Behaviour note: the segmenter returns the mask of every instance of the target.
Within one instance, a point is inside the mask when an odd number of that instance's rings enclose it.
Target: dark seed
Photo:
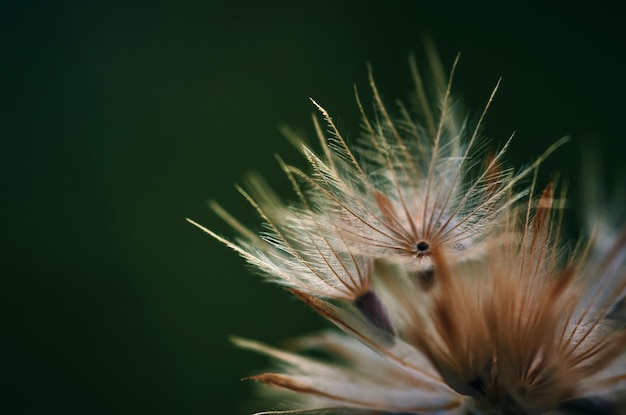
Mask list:
[[[418,254],[423,254],[429,251],[430,247],[430,246],[427,242],[423,241],[421,241],[416,244],[416,250]]]
[[[434,286],[436,281],[434,268],[428,268],[430,269],[421,270],[414,272],[412,275],[414,279],[422,290],[426,292],[430,291]]]
[[[357,307],[370,323],[388,334],[394,335],[395,331],[387,312],[379,297],[373,291],[368,291],[353,301],[356,307]]]
[[[493,383],[494,379],[494,375],[493,371],[494,369],[493,360],[487,363],[483,369],[481,373],[477,374],[474,378],[470,379],[467,384],[475,391],[481,396],[486,396],[488,393],[488,387]]]

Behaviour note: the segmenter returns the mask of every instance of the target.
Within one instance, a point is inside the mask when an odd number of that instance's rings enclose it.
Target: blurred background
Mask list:
[[[483,108],[499,76],[503,82],[487,118],[485,132],[497,146],[516,132],[508,159],[518,166],[532,160],[558,138],[570,134],[573,140],[549,159],[541,174],[557,172],[571,178],[572,212],[579,212],[576,183],[586,174],[579,169],[585,143],[594,143],[602,155],[608,180],[619,171],[624,159],[625,27],[618,11],[595,2],[585,7],[547,1],[532,7],[503,2],[490,6],[466,2],[387,1],[245,2],[204,1],[54,2],[41,0],[0,5],[2,173],[2,304],[0,413],[7,414],[173,414],[244,414],[261,408],[252,403],[253,387],[240,379],[266,367],[266,358],[233,348],[227,337],[233,334],[279,344],[284,339],[329,326],[299,302],[252,274],[236,255],[186,222],[187,216],[226,236],[231,232],[206,206],[208,199],[216,199],[242,221],[255,227],[259,220],[233,186],[251,171],[261,171],[285,198],[293,197],[273,155],[277,153],[288,161],[304,167],[305,163],[277,129],[282,122],[312,136],[310,96],[327,108],[349,138],[360,132],[352,85],[368,98],[366,62],[370,62],[385,100],[406,99],[412,87],[407,62],[409,51],[422,58],[422,36],[431,35],[448,70],[457,52],[462,53],[455,80],[455,91],[476,114]]]

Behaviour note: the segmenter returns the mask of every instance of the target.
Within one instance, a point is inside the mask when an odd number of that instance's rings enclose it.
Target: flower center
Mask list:
[[[424,241],[419,241],[415,246],[417,255],[420,256],[427,254],[429,252],[430,246],[428,242]]]

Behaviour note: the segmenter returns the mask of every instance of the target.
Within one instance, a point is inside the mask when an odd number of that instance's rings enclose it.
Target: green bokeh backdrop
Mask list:
[[[286,197],[292,195],[273,154],[304,167],[301,158],[277,130],[283,122],[312,135],[310,96],[326,107],[349,137],[357,136],[359,125],[352,90],[354,82],[367,97],[366,63],[370,61],[385,99],[406,98],[411,86],[406,56],[413,50],[420,56],[422,35],[431,34],[447,68],[458,51],[463,52],[455,83],[468,108],[480,111],[499,77],[504,80],[487,120],[486,133],[499,145],[515,130],[510,159],[518,165],[530,161],[561,135],[571,134],[573,140],[546,163],[545,174],[558,170],[572,179],[572,198],[576,201],[582,143],[594,142],[602,152],[608,176],[619,171],[624,158],[624,26],[619,14],[596,3],[586,9],[546,2],[532,7],[499,2],[489,6],[460,2],[217,2],[213,1],[95,2],[22,1],[0,7],[1,70],[3,214],[2,338],[0,412],[7,414],[175,414],[241,414],[257,407],[248,403],[253,388],[239,379],[267,366],[265,358],[232,348],[227,336],[235,334],[278,344],[283,339],[328,325],[280,289],[262,282],[233,253],[184,221],[188,216],[225,235],[230,230],[206,208],[208,199],[217,199],[245,223],[255,225],[258,219],[232,185],[257,169]]]

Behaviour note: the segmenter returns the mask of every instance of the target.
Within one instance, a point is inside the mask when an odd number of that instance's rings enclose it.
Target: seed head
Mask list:
[[[364,126],[359,142],[349,146],[326,109],[312,100],[326,127],[314,116],[320,151],[286,128],[285,132],[309,162],[308,172],[278,160],[294,188],[297,203],[285,203],[257,176],[251,176],[246,189],[238,189],[263,219],[264,231],[257,235],[212,201],[211,208],[239,233],[232,241],[190,221],[240,254],[266,278],[281,285],[344,332],[328,331],[294,340],[287,351],[236,337],[237,346],[267,354],[280,363],[279,370],[251,377],[279,393],[267,395],[292,404],[283,411],[265,412],[261,414],[298,413],[375,414],[495,414],[505,415],[626,413],[626,233],[600,215],[593,214],[594,229],[588,238],[573,245],[561,233],[564,193],[551,182],[536,197],[537,167],[563,140],[557,142],[526,168],[517,171],[506,166],[504,158],[510,139],[499,151],[489,151],[481,132],[483,120],[496,92],[497,84],[477,122],[472,125],[451,98],[451,84],[458,56],[447,79],[435,54],[431,51],[428,89],[413,58],[409,61],[415,88],[415,109],[400,103],[391,108],[384,104],[370,68],[369,76],[373,105],[369,113],[356,95]],[[308,350],[329,358],[310,358]]]

